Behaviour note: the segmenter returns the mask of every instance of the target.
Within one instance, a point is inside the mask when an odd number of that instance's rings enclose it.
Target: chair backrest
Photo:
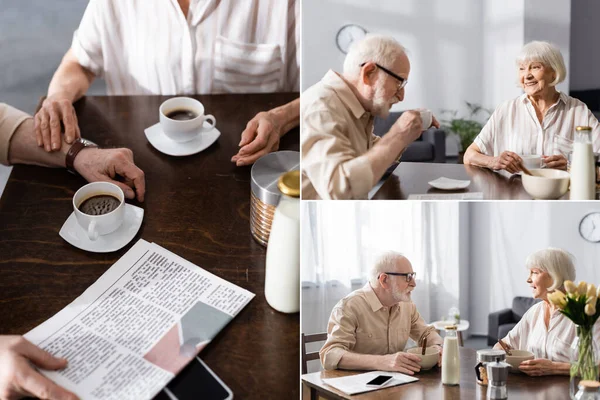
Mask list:
[[[520,320],[528,309],[541,300],[539,299],[535,299],[531,297],[522,297],[518,296],[513,299],[512,309],[514,321],[516,322],[520,321]]]
[[[327,333],[321,333],[305,335],[303,332],[301,335],[302,367],[302,374],[307,374],[307,362],[310,361],[319,359],[319,353],[318,351],[307,353],[306,346],[307,343],[318,342],[327,340]]]

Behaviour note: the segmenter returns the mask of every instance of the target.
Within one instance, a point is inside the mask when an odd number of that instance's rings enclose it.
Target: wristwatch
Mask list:
[[[73,143],[71,147],[67,153],[65,162],[67,170],[73,174],[77,174],[77,173],[74,167],[74,161],[79,152],[85,148],[98,148],[98,145],[91,141],[83,138],[77,138]]]

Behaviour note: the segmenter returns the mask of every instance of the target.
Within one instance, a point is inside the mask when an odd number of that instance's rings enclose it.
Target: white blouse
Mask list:
[[[544,322],[545,303],[542,301],[534,305],[525,313],[520,321],[507,335],[503,340],[513,348],[521,350],[527,350],[533,353],[536,358],[541,358],[559,362],[570,362],[571,347],[577,335],[576,326],[573,322],[557,310],[550,317],[549,324],[547,329]],[[593,327],[593,335],[597,350],[596,358],[600,357],[600,318]]]
[[[177,0],[90,0],[79,27],[73,37],[72,50],[81,65],[106,80],[108,93],[114,95],[157,94],[169,95],[182,94],[230,93],[261,93],[299,90],[299,41],[300,35],[299,0],[191,0],[186,20]]]
[[[559,154],[557,142],[568,143],[574,140],[576,126],[592,126],[592,144],[595,152],[600,152],[600,123],[583,102],[560,92],[558,101],[548,109],[541,124],[536,115],[535,109],[525,94],[499,105],[474,141],[482,153],[491,156],[497,156],[506,151],[511,151],[523,155],[555,155]]]

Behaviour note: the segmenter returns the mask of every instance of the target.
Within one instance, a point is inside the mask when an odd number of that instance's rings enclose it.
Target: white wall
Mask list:
[[[471,323],[471,334],[487,334],[487,317],[490,312],[510,307],[514,296],[531,296],[531,290],[526,282],[527,272],[524,266],[527,256],[537,250],[549,247],[560,247],[570,252],[576,257],[577,279],[600,283],[600,269],[597,264],[600,259],[600,245],[587,242],[579,235],[578,228],[581,217],[592,211],[600,211],[600,204],[595,203],[547,202],[482,202],[469,204],[470,229],[468,240],[470,248],[470,261],[468,265],[470,272],[469,298]]]
[[[594,44],[600,37],[600,25],[597,20],[600,15],[600,2],[596,0],[577,0],[572,2],[571,8],[570,63],[569,76],[570,74],[570,86],[572,90],[600,89],[600,75],[598,67],[600,64],[600,54]]]

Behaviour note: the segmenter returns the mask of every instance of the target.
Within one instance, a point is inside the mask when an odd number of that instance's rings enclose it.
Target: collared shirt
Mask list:
[[[305,91],[301,97],[301,117],[302,183],[302,199],[366,199],[369,191],[374,185],[374,177],[371,166],[364,153],[375,145],[379,138],[373,134],[373,116],[365,110],[348,84],[335,71],[329,70],[322,80]]]
[[[28,119],[32,118],[31,116],[13,107],[3,103],[0,103],[0,164],[8,165],[9,161],[8,152],[9,154],[10,141],[12,137],[22,123]]]
[[[337,303],[331,314],[327,328],[328,337],[320,352],[321,363],[325,369],[336,369],[342,356],[347,352],[375,355],[383,355],[396,353],[404,350],[409,337],[420,344],[426,336],[429,345],[442,344],[442,339],[432,326],[428,326],[418,312],[414,303],[410,302],[400,302],[391,307],[383,306],[368,282],[364,287],[351,293]]]
[[[536,358],[542,358],[559,362],[570,362],[571,347],[577,335],[576,326],[573,322],[557,310],[552,313],[547,329],[544,322],[545,302],[539,302],[531,307],[523,316],[519,322],[507,335],[503,340],[514,349],[527,350],[533,353]],[[598,320],[593,329],[593,336],[596,343],[596,351],[600,350],[600,320]],[[599,353],[596,357],[600,357]]]
[[[560,152],[561,144],[573,143],[576,126],[592,126],[592,139],[594,151],[600,152],[600,127],[598,121],[584,103],[579,100],[560,92],[558,101],[548,109],[541,124],[538,119],[533,105],[525,94],[498,106],[474,142],[484,155],[497,156],[506,151],[511,151],[523,155],[550,155],[565,154],[565,148]]]
[[[191,0],[187,20],[176,0],[90,0],[79,27],[73,37],[72,50],[81,65],[106,80],[108,93],[112,95],[160,94],[250,93],[290,91],[299,91],[299,39],[300,35],[299,0]]]

